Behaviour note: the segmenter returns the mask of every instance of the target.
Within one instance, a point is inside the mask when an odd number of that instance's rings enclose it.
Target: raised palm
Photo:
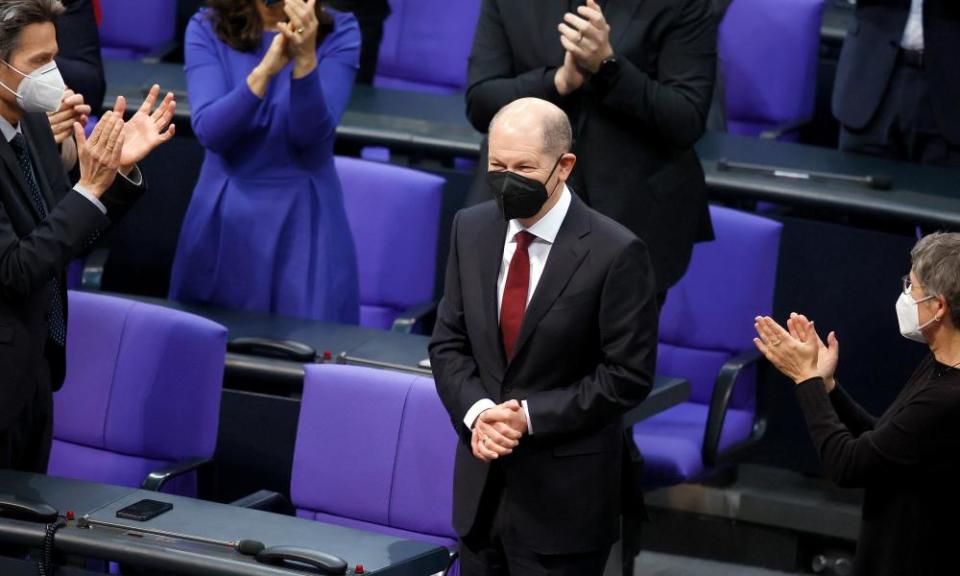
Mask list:
[[[160,145],[170,140],[175,135],[175,125],[171,123],[176,107],[176,103],[172,93],[167,94],[159,106],[156,105],[159,95],[160,89],[159,85],[154,85],[149,92],[141,107],[124,126],[125,141],[121,155],[121,165],[126,168],[131,168],[142,160]],[[125,102],[121,96],[117,101],[116,110],[122,114],[125,108]]]

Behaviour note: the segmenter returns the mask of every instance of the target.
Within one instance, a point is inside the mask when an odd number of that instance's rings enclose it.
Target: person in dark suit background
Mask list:
[[[68,171],[74,170],[78,161],[72,126],[75,121],[85,126],[91,113],[98,113],[102,108],[106,87],[105,76],[101,56],[98,26],[92,0],[61,0],[66,10],[58,20],[57,29],[57,42],[60,49],[55,60],[68,89],[57,112],[48,114],[56,142],[61,148],[61,155],[64,166]]]
[[[527,95],[556,103],[570,116],[574,129],[574,151],[581,160],[570,178],[571,188],[591,207],[625,225],[647,244],[655,271],[659,297],[685,273],[695,242],[712,239],[703,170],[692,146],[703,133],[712,96],[716,62],[716,20],[711,0],[616,0],[600,5],[591,0],[580,6],[580,0],[483,0],[469,63],[466,99],[468,118],[477,129],[484,132],[492,117],[504,104]],[[472,201],[478,200],[480,187],[475,187]]]
[[[647,397],[653,381],[658,317],[652,268],[645,245],[626,228],[586,206],[565,186],[578,158],[571,153],[571,126],[562,110],[543,100],[525,98],[508,105],[491,121],[487,183],[496,199],[460,211],[454,221],[444,294],[429,349],[438,392],[460,438],[456,452],[453,523],[461,539],[461,571],[464,576],[506,574],[600,575],[619,530],[622,429],[621,415]]]
[[[176,105],[170,93],[154,111],[160,88],[155,86],[138,112],[124,124],[125,100],[119,97],[114,111],[106,112],[88,141],[79,122],[72,126],[79,150],[80,180],[71,188],[46,113],[58,109],[65,87],[54,58],[57,52],[55,22],[64,10],[59,0],[5,0],[0,6],[0,168],[0,375],[0,467],[44,473],[52,442],[52,393],[62,385],[65,373],[65,349],[67,325],[67,301],[64,272],[68,262],[112,222],[122,217],[144,191],[144,182],[136,164],[175,133],[170,122]]]
[[[384,23],[391,13],[391,9],[388,0],[330,0],[326,3],[337,10],[352,12],[358,21],[362,38],[360,58],[360,65],[355,81],[359,84],[372,85],[376,72],[380,47],[382,41]]]
[[[841,123],[840,150],[926,164],[960,166],[960,68],[956,61],[960,48],[960,4],[954,0],[859,0],[841,52],[836,76],[832,105],[834,115]]]

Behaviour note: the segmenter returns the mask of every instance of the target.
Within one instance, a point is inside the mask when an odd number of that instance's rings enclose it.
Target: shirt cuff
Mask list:
[[[521,404],[524,411],[526,421],[527,429],[527,434],[532,436],[533,434],[532,422],[530,418],[530,415],[527,400],[522,400]]]
[[[131,184],[137,187],[142,186],[143,182],[143,177],[138,165],[134,165],[134,166],[129,175],[125,175],[121,172],[117,173]]]
[[[74,190],[84,197],[97,207],[100,212],[104,215],[108,214],[107,213],[107,209],[103,203],[95,196],[88,190],[79,184],[74,186]]]
[[[464,423],[468,429],[472,429],[476,420],[482,412],[488,409],[494,408],[497,406],[491,399],[485,398],[476,402],[467,412],[463,420]]]

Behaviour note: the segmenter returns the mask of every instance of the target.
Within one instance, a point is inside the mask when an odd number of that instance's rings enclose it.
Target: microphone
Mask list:
[[[890,176],[882,175],[873,175],[859,176],[846,174],[792,169],[760,164],[732,162],[725,159],[717,160],[717,170],[725,172],[732,171],[741,171],[779,178],[801,180],[821,180],[848,183],[865,186],[871,189],[883,191],[892,189],[893,180]]]
[[[265,545],[261,541],[245,539],[235,543],[233,547],[241,554],[247,556],[256,556],[265,549]]]

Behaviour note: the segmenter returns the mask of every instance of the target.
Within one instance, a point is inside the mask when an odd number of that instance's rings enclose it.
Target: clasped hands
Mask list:
[[[589,76],[597,72],[603,61],[613,56],[614,52],[610,40],[610,28],[600,7],[595,0],[587,0],[586,4],[578,7],[576,13],[566,13],[558,28],[560,35],[560,41],[566,52],[563,66],[556,71],[555,84],[560,95],[566,95],[581,88]]]
[[[839,343],[834,332],[829,332],[826,345],[820,337],[812,321],[802,314],[791,313],[785,329],[768,316],[755,318],[755,325],[758,335],[754,342],[759,351],[782,373],[797,384],[818,377],[822,379],[828,392],[832,391],[835,386],[835,375],[839,358]]]
[[[510,400],[495,407],[483,411],[477,418],[472,430],[471,447],[474,456],[484,462],[489,462],[512,453],[527,430],[526,414],[518,400]]]
[[[264,56],[259,66],[267,77],[272,77],[279,73],[290,61],[294,61],[294,78],[300,78],[311,72],[317,65],[316,49],[319,24],[316,14],[316,0],[284,0],[284,11],[288,18],[288,22],[278,22],[277,29],[280,33],[275,36],[267,52]]]

